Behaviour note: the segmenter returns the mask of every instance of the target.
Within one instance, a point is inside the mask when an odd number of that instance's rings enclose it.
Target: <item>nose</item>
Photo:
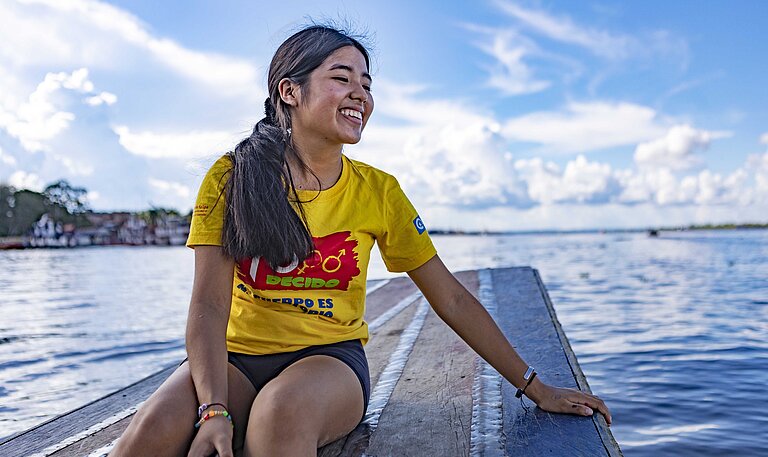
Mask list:
[[[359,84],[357,84],[354,91],[350,94],[350,98],[361,101],[364,105],[368,100],[368,94],[366,90]]]

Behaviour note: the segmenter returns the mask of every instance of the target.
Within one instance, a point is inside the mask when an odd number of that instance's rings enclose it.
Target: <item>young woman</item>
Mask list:
[[[368,368],[362,345],[369,336],[363,320],[366,272],[371,248],[375,240],[390,271],[407,272],[441,318],[511,383],[521,388],[542,410],[590,416],[596,408],[610,422],[608,407],[595,396],[575,390],[549,386],[527,373],[528,368],[478,301],[453,276],[441,262],[417,214],[392,176],[342,155],[343,144],[357,144],[374,107],[368,53],[357,40],[331,27],[311,26],[291,36],[277,50],[269,68],[266,114],[249,137],[213,165],[201,185],[194,211],[188,245],[195,248],[195,275],[186,333],[188,358],[138,411],[111,456],[207,456],[216,451],[221,456],[315,456],[317,448],[350,432],[363,419],[370,392]],[[475,319],[463,319],[468,311]]]

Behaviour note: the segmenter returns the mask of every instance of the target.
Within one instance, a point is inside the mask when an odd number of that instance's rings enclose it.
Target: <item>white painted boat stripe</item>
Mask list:
[[[379,282],[378,282],[366,290],[366,295],[370,295],[371,294],[377,290],[387,285],[391,280],[390,279],[386,279]]]
[[[135,413],[143,402],[138,403],[138,404],[124,410],[98,423],[79,433],[66,438],[62,441],[51,446],[38,453],[33,454],[27,457],[44,457],[49,455],[70,445],[88,437]]]
[[[473,401],[470,440],[470,455],[474,457],[482,456],[487,457],[506,456],[503,429],[502,406],[502,378],[495,369],[479,356],[476,360],[476,367],[473,385]],[[490,270],[485,269],[478,272],[480,301],[486,308],[492,317],[496,318],[496,299]]]
[[[117,441],[117,440],[114,441],[102,447],[91,452],[87,457],[107,457],[109,452],[113,449]]]
[[[401,335],[397,347],[390,356],[388,363],[381,374],[372,392],[367,411],[363,423],[367,424],[371,433],[376,429],[382,412],[386,406],[400,378],[425,321],[429,307],[427,301],[422,298],[412,321]]]
[[[402,311],[421,297],[421,292],[414,292],[399,302],[370,323],[368,325],[369,332],[373,332],[377,330]]]

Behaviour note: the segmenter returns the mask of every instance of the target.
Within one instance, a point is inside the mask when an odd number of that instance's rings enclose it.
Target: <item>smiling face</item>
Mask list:
[[[333,145],[354,144],[360,141],[362,132],[373,110],[374,102],[370,91],[372,83],[363,54],[353,46],[345,46],[333,52],[319,67],[312,71],[307,82],[303,87],[297,87],[295,102],[291,108],[292,132],[296,139],[301,139],[303,143]]]

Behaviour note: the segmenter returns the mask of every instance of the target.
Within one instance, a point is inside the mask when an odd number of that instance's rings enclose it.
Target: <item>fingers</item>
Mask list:
[[[610,426],[612,421],[611,413],[609,409],[603,400],[596,396],[591,395],[587,397],[591,400],[588,404],[591,407],[598,410],[605,418],[607,425]]]
[[[232,446],[231,437],[229,433],[213,433],[215,427],[209,427],[209,429],[198,433],[192,443],[187,457],[209,457],[213,456],[224,457],[234,457]]]
[[[218,457],[234,457],[231,441],[227,440],[218,440],[215,444],[216,451],[218,452]]]
[[[577,413],[587,416],[591,416],[595,410],[601,413],[605,418],[607,425],[611,426],[612,418],[609,409],[603,400],[594,395],[582,392],[578,392],[578,398],[570,399],[575,404],[571,406],[579,411]]]
[[[587,416],[592,416],[593,414],[593,410],[587,406],[585,406],[581,404],[577,404],[573,403],[575,404],[570,404],[573,409],[572,413]]]

